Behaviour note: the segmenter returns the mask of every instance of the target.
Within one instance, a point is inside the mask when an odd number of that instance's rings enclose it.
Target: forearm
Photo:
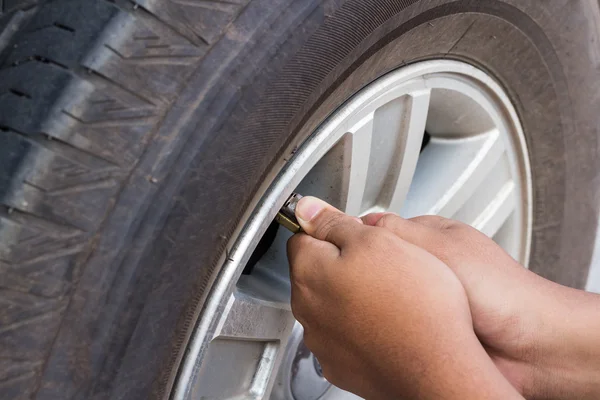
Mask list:
[[[600,296],[556,285],[550,290],[556,306],[543,317],[545,321],[540,328],[539,340],[532,355],[530,394],[529,398],[536,399],[556,400],[577,398],[583,400],[600,398]]]
[[[392,383],[385,398],[390,399],[453,400],[501,400],[524,399],[498,370],[472,332],[464,334],[444,332],[443,337],[438,336],[435,343],[430,343],[427,349],[421,349],[415,352],[414,356],[396,358],[400,360],[410,359],[412,363],[417,363],[423,367],[410,369],[420,372],[410,377],[412,392],[406,392],[406,387],[393,387],[394,376],[406,375],[407,370],[403,369],[402,362],[395,366],[388,364],[385,372],[380,370],[380,374],[389,374],[384,381]]]

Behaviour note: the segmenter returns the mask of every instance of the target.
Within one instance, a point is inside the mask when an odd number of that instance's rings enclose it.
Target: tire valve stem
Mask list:
[[[293,233],[298,233],[302,231],[302,229],[295,215],[295,210],[298,202],[303,196],[297,193],[292,193],[286,201],[281,209],[277,214],[274,220]]]

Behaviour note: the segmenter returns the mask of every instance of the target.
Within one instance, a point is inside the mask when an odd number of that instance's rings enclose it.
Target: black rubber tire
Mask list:
[[[584,287],[598,220],[598,137],[600,101],[600,14],[597,1],[468,0],[232,0],[228,1],[74,0],[37,1],[0,0],[0,329],[0,399],[153,399],[167,396],[188,335],[202,307],[203,298],[220,266],[219,261],[244,209],[292,139],[299,140],[345,100],[370,81],[404,64],[433,57],[465,60],[490,72],[505,86],[519,112],[527,137],[534,177],[534,224],[531,269],[565,285]]]

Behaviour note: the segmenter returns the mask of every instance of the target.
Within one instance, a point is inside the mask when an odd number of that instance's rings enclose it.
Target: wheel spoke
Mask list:
[[[452,217],[458,220],[471,225],[491,237],[495,235],[517,206],[516,199],[515,184],[511,176],[509,162],[506,154],[504,154],[468,199]]]
[[[232,294],[228,303],[227,307],[214,336],[220,338],[247,340],[276,341],[282,341],[288,337],[294,324],[294,319],[289,304],[281,302],[277,302],[260,299],[239,290]]]
[[[344,137],[344,181],[345,195],[342,200],[342,204],[345,204],[345,212],[350,215],[357,216],[361,214],[362,208],[363,197],[367,181],[369,161],[371,154],[371,144],[373,129],[373,114],[369,114],[352,129],[351,132]]]
[[[196,398],[268,398],[276,375],[271,372],[280,364],[285,347],[295,322],[289,304],[282,302],[267,301],[245,293],[241,290],[236,290],[230,297],[205,355],[202,372],[191,390]]]
[[[519,234],[515,234],[519,221],[519,217],[516,212],[512,212],[502,225],[492,237],[495,242],[501,247],[505,249],[512,257],[518,260],[521,250],[519,245],[521,239]]]
[[[357,215],[366,212],[386,209],[399,210],[406,196],[416,167],[425,127],[430,96],[430,90],[422,90],[393,100],[383,105],[357,123],[345,137],[344,168],[346,172],[344,186],[346,191],[345,202],[345,210],[348,214]]]
[[[515,191],[515,187],[514,182],[510,181],[505,184],[492,202],[485,209],[471,225],[490,237],[496,234],[514,210],[516,206]]]
[[[390,200],[387,209],[392,212],[398,212],[401,210],[413,179],[419,156],[425,130],[430,99],[430,91],[422,91],[411,96],[412,98],[406,129],[406,133],[402,136],[403,140],[401,153],[402,159],[398,171],[393,191],[390,195]]]
[[[432,138],[430,143],[421,155],[414,178],[414,182],[408,194],[406,203],[401,212],[404,217],[411,217],[419,215],[439,215],[450,218],[454,217],[482,183],[493,181],[488,178],[490,174],[499,163],[506,150],[497,130],[484,134],[464,139],[446,139]]]

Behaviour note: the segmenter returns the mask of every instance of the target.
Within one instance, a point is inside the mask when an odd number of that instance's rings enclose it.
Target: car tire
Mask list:
[[[533,176],[533,227],[530,269],[569,287],[585,287],[598,221],[598,137],[600,101],[600,13],[597,1],[553,2],[502,0],[329,0],[237,0],[231,1],[117,0],[0,1],[0,299],[4,305],[0,314],[0,396],[4,399],[148,399],[168,397],[189,337],[227,252],[227,245],[247,208],[292,141],[301,142],[335,109],[368,83],[401,66],[427,59],[455,59],[474,65],[494,76],[511,97],[525,131]]]

